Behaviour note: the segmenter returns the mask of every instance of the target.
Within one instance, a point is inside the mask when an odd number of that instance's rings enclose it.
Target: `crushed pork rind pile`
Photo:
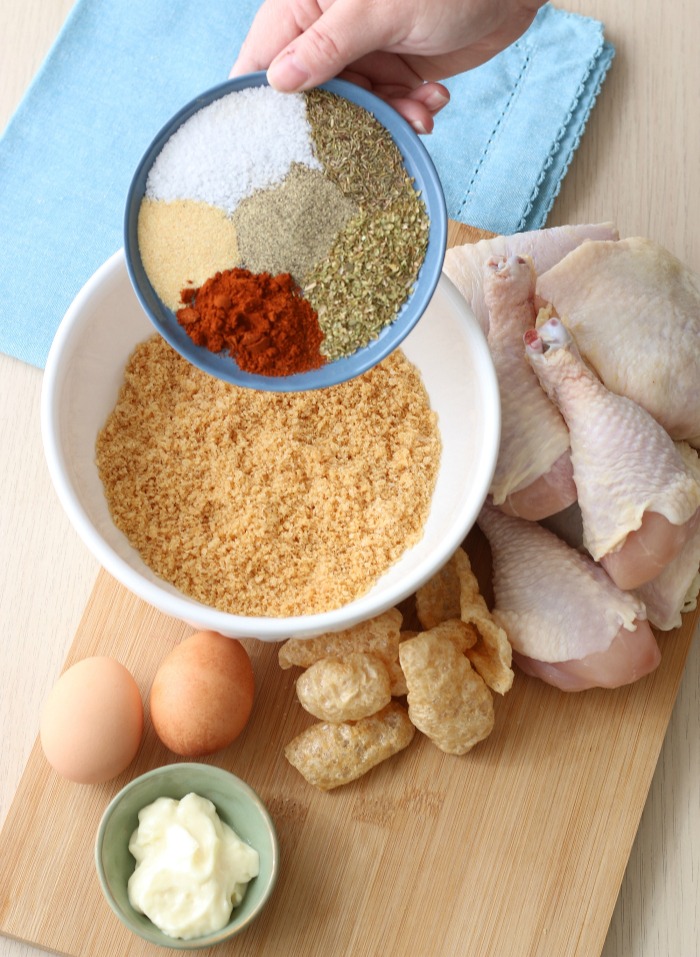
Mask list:
[[[300,733],[285,747],[285,756],[310,784],[324,791],[349,783],[409,745],[418,729],[446,754],[463,755],[489,735],[494,725],[493,692],[503,695],[512,687],[511,648],[505,631],[495,623],[482,596],[466,552],[459,547],[447,564],[415,594],[415,605],[421,631],[402,630],[403,614],[395,608],[346,630],[309,639],[290,639],[279,648],[280,668],[300,667],[304,669],[296,683],[298,701],[318,722]],[[406,697],[407,707],[395,699]]]

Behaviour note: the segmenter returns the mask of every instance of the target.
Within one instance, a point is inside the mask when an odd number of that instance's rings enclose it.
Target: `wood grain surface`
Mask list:
[[[242,736],[231,746],[206,760],[235,772],[258,791],[276,823],[281,847],[281,875],[267,910],[249,930],[215,952],[272,957],[298,955],[456,957],[467,952],[475,957],[591,957],[600,953],[672,709],[697,615],[687,616],[680,631],[662,636],[663,662],[653,675],[625,689],[569,695],[517,673],[512,691],[496,702],[496,730],[465,757],[446,756],[418,733],[410,747],[354,783],[328,793],[317,792],[284,760],[284,744],[313,721],[297,702],[293,685],[299,670],[279,670],[276,644],[244,641],[253,661],[257,692],[252,719]],[[36,742],[0,837],[0,932],[45,949],[75,957],[156,957],[162,950],[135,937],[118,922],[101,895],[93,860],[93,843],[102,812],[117,790],[139,773],[178,759],[158,741],[147,715],[145,739],[136,760],[118,779],[100,786],[80,786],[61,779],[50,768]],[[93,654],[111,655],[124,663],[135,677],[145,701],[159,662],[191,629],[147,606],[102,571],[65,664]],[[488,550],[477,532],[466,544],[481,579],[488,578]]]

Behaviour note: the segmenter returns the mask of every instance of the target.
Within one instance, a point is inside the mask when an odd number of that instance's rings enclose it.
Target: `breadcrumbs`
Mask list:
[[[160,336],[154,336],[134,349],[117,403],[97,441],[97,463],[113,519],[154,572],[194,599],[232,614],[277,617],[317,613],[339,607],[361,596],[423,534],[438,470],[441,450],[437,420],[418,372],[399,350],[364,375],[328,389],[299,393],[273,393],[239,388],[202,372],[178,355]]]

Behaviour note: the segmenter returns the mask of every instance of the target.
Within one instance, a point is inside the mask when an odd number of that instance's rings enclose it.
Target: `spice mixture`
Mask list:
[[[327,258],[319,261],[303,283],[304,291],[317,312],[324,339],[321,351],[331,360],[351,354],[378,336],[382,329],[395,319],[398,310],[409,294],[424,258],[428,242],[429,220],[406,172],[400,155],[389,133],[365,110],[326,91],[314,90],[307,95],[308,114],[317,153],[327,176],[360,207],[360,213],[340,233]]]
[[[429,221],[424,205],[404,167],[402,157],[389,132],[365,109],[325,90],[289,95],[263,87],[228,94],[191,116],[166,143],[149,172],[139,227],[139,244],[144,267],[159,296],[174,312],[217,272],[238,267],[254,273],[291,274],[311,306],[323,339],[320,350],[323,362],[346,356],[365,346],[393,321],[411,292],[427,250]],[[206,204],[230,220],[239,258],[230,262],[230,245],[217,224],[209,266],[205,247],[194,232],[193,250],[183,257],[180,237],[189,234],[188,224],[168,227],[163,213],[164,237],[157,234],[158,215],[149,207],[167,204],[187,212],[187,201]],[[276,368],[266,370],[262,360],[258,372],[280,375]],[[182,296],[174,303],[173,290],[179,285]]]
[[[279,93],[269,87],[258,87],[231,93],[214,101],[191,116],[167,141],[150,169],[146,183],[147,198],[168,201],[183,199],[198,200],[219,207],[230,216],[245,197],[283,181],[294,162],[319,170],[320,164],[314,153],[310,127],[306,115],[306,105],[303,97]]]
[[[208,375],[185,361],[158,335],[137,346],[129,362],[118,401],[97,441],[97,464],[114,521],[154,572],[194,599],[234,614],[276,617],[329,611],[361,596],[419,538],[428,515],[440,460],[440,437],[420,375],[399,350],[364,375],[330,389],[299,393],[269,393],[235,387]]]
[[[368,112],[353,102],[338,97],[326,90],[316,89],[306,94],[307,115],[315,150],[326,176],[337,185],[344,195],[361,207],[380,208],[389,206],[410,181],[406,173],[401,156],[389,132]]]
[[[370,212],[363,211],[344,229],[328,255],[307,278],[303,290],[317,313],[320,327],[324,335],[321,352],[331,360],[351,354],[377,336],[383,327],[391,323],[410,290],[425,252],[425,247],[417,245],[415,232],[408,228],[414,224],[413,215],[399,199],[394,207]]]

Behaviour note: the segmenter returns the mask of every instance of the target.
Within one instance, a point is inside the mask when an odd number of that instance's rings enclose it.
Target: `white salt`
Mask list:
[[[312,169],[322,169],[314,153],[311,128],[307,118],[305,98],[300,94],[283,94],[265,86],[233,92],[215,101],[192,116],[168,139],[147,176],[146,197],[166,201],[188,199],[212,204],[231,214],[242,200],[257,190],[267,188],[283,181],[293,163],[302,164]]]

